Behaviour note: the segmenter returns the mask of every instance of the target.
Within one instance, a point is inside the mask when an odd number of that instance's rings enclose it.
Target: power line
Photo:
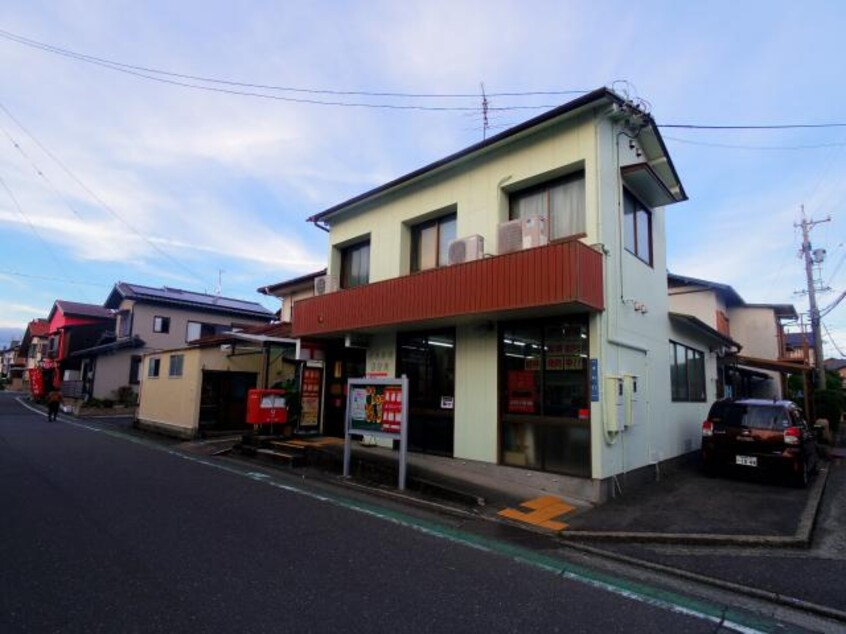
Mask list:
[[[0,107],[18,127],[34,141],[39,148],[43,151],[71,178],[105,210],[153,248],[160,254],[197,280],[204,284],[203,278],[188,267],[165,251],[152,240],[138,230],[121,216],[70,170],[62,161],[45,146],[12,114],[4,104],[0,101]]]
[[[311,95],[429,99],[462,98],[478,98],[479,94],[467,93],[406,93],[402,92],[317,89],[236,81],[175,72],[146,66],[134,65],[81,53],[28,38],[0,29],[0,37],[42,51],[111,69],[120,72],[163,83],[201,90],[314,105],[405,110],[450,111],[478,111],[477,106],[436,106],[330,101],[252,92],[238,89],[247,88]],[[534,91],[489,93],[490,97],[558,96],[572,94],[586,94],[588,90],[544,90]],[[549,105],[513,106],[490,107],[491,110],[513,110],[546,109],[554,107]],[[187,80],[232,87],[226,88],[189,83],[182,80]]]
[[[76,285],[83,285],[101,287],[112,287],[114,284],[110,282],[109,283],[103,282],[104,283],[76,280],[68,278],[64,278],[49,276],[24,273],[17,271],[0,269],[0,275],[7,275],[25,278],[49,281],[53,281],[70,283]]]
[[[846,356],[840,349],[831,334],[827,326],[822,322],[823,327],[825,330],[829,341],[841,357]]]
[[[54,251],[42,236],[22,207],[13,192],[4,179],[0,175],[0,185],[7,193],[12,201],[14,206],[20,215],[22,216],[32,232],[48,254],[53,259],[60,269],[64,268],[63,264],[56,255]],[[80,289],[83,293],[85,295],[84,289]]]
[[[797,129],[809,129],[832,128],[846,127],[846,122],[830,122],[828,123],[803,123],[781,124],[747,125],[713,125],[691,124],[658,124],[658,127],[665,128],[703,130],[726,130],[730,131],[741,130],[774,130]]]
[[[846,147],[846,141],[841,142],[788,146],[728,144],[699,141],[664,135],[664,139],[670,140],[682,143],[693,145],[726,149],[757,150],[778,150],[785,151],[842,147]],[[659,127],[668,127],[659,124]]]

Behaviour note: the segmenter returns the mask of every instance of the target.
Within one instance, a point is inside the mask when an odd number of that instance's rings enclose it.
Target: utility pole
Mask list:
[[[823,220],[817,221],[806,219],[804,204],[801,208],[802,222],[794,226],[801,226],[803,238],[801,253],[805,264],[811,326],[814,343],[814,362],[817,379],[817,389],[824,390],[826,386],[826,376],[824,366],[820,313],[816,301],[817,284],[814,278],[813,266],[822,262],[825,254],[824,250],[813,251],[809,237],[810,231],[815,225],[831,221],[829,216]]]

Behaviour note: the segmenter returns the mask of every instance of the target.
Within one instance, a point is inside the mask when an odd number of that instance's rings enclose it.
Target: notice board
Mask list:
[[[347,389],[347,403],[345,432],[344,477],[349,476],[349,470],[351,454],[351,435],[367,435],[395,440],[399,440],[399,489],[404,491],[405,483],[408,425],[408,379],[404,376],[398,379],[388,378],[375,378],[349,379]]]

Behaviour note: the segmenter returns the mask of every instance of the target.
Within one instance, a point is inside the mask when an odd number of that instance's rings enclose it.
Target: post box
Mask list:
[[[288,410],[285,389],[250,389],[248,393],[247,406],[247,423],[255,425],[268,424],[284,424],[288,422]]]

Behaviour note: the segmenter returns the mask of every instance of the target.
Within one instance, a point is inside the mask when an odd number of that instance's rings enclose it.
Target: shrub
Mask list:
[[[828,419],[832,433],[836,437],[843,412],[844,404],[844,396],[842,390],[819,390],[814,395],[814,409],[817,418],[823,418]]]

